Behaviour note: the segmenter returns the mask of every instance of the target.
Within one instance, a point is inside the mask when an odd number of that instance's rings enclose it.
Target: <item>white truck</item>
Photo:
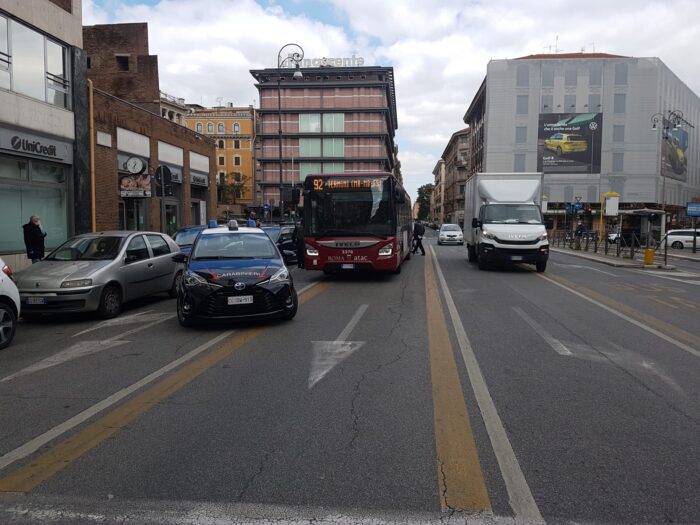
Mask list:
[[[470,262],[477,262],[480,270],[486,269],[494,262],[535,264],[537,272],[545,272],[549,253],[549,244],[541,209],[542,173],[477,173],[466,182],[465,193],[464,237]]]

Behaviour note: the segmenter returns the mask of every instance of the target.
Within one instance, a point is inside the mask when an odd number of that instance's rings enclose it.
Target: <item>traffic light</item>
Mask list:
[[[294,205],[298,205],[300,201],[300,189],[296,187],[295,186],[292,190],[292,198],[291,200]]]

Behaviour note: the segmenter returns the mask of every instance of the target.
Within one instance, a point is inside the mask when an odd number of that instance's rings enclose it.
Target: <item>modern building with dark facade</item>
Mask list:
[[[396,146],[394,140],[397,127],[397,118],[393,67],[340,67],[323,67],[301,68],[303,78],[294,78],[294,68],[282,68],[281,76],[276,68],[251,71],[259,93],[260,106],[255,153],[256,203],[276,206],[280,198],[280,161],[282,166],[282,181],[286,187],[300,184],[308,174],[317,173],[378,171],[394,172],[401,179]],[[282,154],[280,160],[279,145],[278,110],[281,106]],[[278,94],[282,103],[278,108]]]
[[[31,215],[39,215],[47,233],[46,248],[56,247],[73,234],[88,230],[90,225],[89,174],[89,136],[87,130],[86,62],[82,47],[82,8],[80,0],[44,0],[20,1],[0,0],[0,256],[17,271],[29,263],[25,253],[22,225],[28,222]]]
[[[95,148],[94,152],[97,213],[96,226],[97,230],[112,229],[155,230],[172,233],[184,225],[202,224],[216,216],[215,145],[213,140],[186,127],[178,108],[186,109],[184,104],[175,103],[172,97],[164,97],[159,87],[158,56],[149,55],[147,23],[87,26],[83,28],[84,45],[87,56],[88,76],[94,85],[94,112]]]
[[[471,172],[541,172],[545,174],[544,195],[549,198],[548,212],[554,223],[561,223],[567,205],[579,201],[595,215],[600,211],[601,195],[611,191],[619,194],[621,210],[666,208],[670,225],[684,221],[686,203],[700,196],[700,98],[658,58],[637,58],[598,53],[533,55],[511,60],[493,60],[488,64],[486,78],[473,99],[464,117],[471,130]],[[637,224],[644,232],[648,224]],[[657,220],[653,228],[663,229]]]

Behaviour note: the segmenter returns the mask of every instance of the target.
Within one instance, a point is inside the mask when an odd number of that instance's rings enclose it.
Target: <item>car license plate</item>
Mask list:
[[[341,264],[341,269],[345,269],[350,270],[354,269],[355,265],[353,264]]]
[[[521,256],[511,256],[511,261],[522,261],[523,259],[523,257]]]
[[[35,305],[43,305],[47,304],[47,299],[44,297],[31,297],[31,296],[26,298],[26,304]]]
[[[252,304],[253,304],[253,296],[231,296],[233,297],[228,297],[228,305]]]

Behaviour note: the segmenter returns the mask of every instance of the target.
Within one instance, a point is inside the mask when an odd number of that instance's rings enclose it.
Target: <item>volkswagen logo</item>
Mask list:
[[[246,288],[246,284],[241,282],[236,282],[238,283],[235,283],[234,287],[236,290],[241,291],[245,289]]]

